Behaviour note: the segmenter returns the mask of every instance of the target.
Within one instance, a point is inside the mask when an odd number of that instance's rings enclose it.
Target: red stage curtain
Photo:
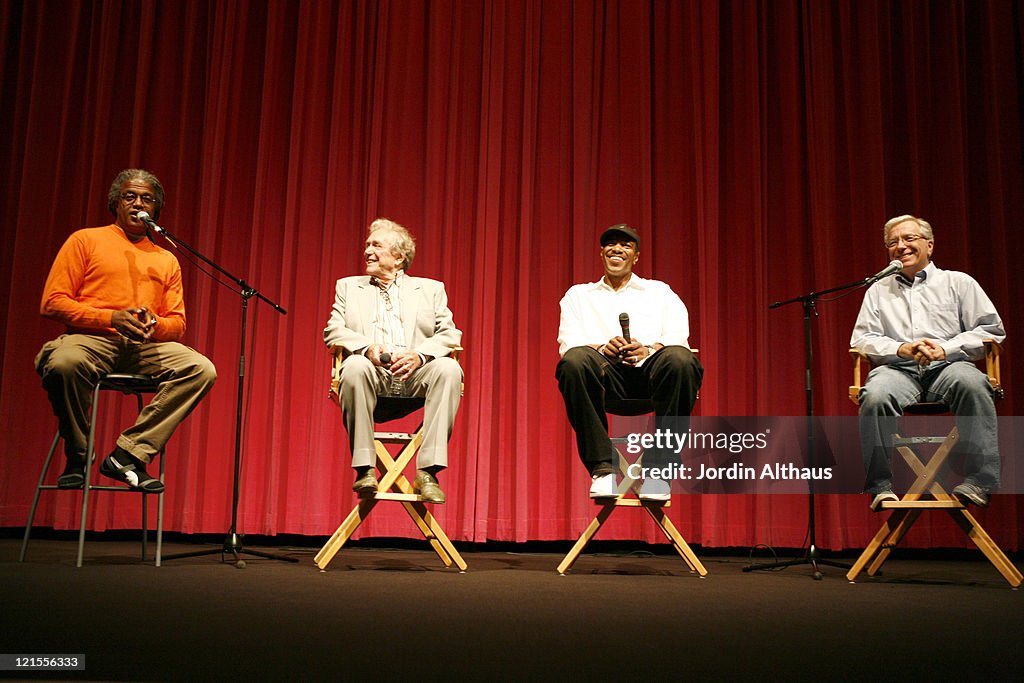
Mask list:
[[[0,2],[1,138],[8,141],[0,166],[2,254],[0,526],[22,525],[54,422],[31,362],[40,345],[60,332],[36,313],[42,284],[56,250],[74,228],[106,223],[105,192],[118,169],[140,165],[158,174],[169,192],[161,224],[287,308],[285,317],[252,300],[239,531],[254,534],[329,535],[352,503],[348,452],[338,410],[326,401],[328,366],[321,338],[336,278],[361,272],[361,243],[369,220],[384,215],[409,226],[420,243],[413,273],[446,281],[456,322],[465,332],[466,395],[452,442],[452,466],[442,479],[451,501],[436,512],[455,540],[572,539],[594,512],[554,379],[558,301],[569,285],[601,276],[596,236],[609,223],[630,222],[644,235],[638,272],[669,282],[689,306],[694,343],[707,370],[698,410],[705,415],[800,415],[804,413],[803,330],[799,307],[768,311],[769,302],[859,279],[885,264],[880,227],[892,214],[913,213],[930,218],[936,228],[936,262],[977,276],[1007,320],[1010,340],[1003,372],[1010,394],[1000,412],[1015,415],[1023,390],[1014,306],[1024,287],[1011,273],[1005,245],[1022,212],[1022,15],[1017,2],[621,1],[362,2],[37,0]],[[229,527],[241,304],[238,296],[184,262],[191,343],[219,365],[220,383],[172,440],[168,460],[167,529],[219,533]],[[802,545],[807,522],[805,496],[707,496],[678,499],[671,514],[690,541],[708,546]],[[821,415],[854,415],[845,393],[851,372],[845,351],[860,295],[820,305],[814,321],[815,411]],[[862,546],[878,523],[860,495],[818,497],[818,546],[831,549]],[[1017,496],[1000,496],[981,517],[1005,548],[1021,547]],[[92,528],[134,526],[137,502],[97,497]],[[62,528],[76,525],[75,496],[48,494],[38,520]],[[619,514],[601,537],[660,540],[643,515]],[[963,546],[960,530],[937,519],[907,539],[919,545]],[[374,535],[416,535],[402,511],[380,508],[367,524]]]

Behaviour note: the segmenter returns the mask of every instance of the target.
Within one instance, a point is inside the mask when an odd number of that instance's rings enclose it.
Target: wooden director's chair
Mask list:
[[[638,499],[642,481],[630,477],[628,473],[629,463],[620,451],[618,455],[618,468],[622,478],[614,498],[594,498],[594,503],[600,506],[600,510],[586,528],[556,569],[562,576],[570,569],[589,542],[616,509],[623,507],[641,507],[648,513],[689,567],[692,572],[697,572],[702,579],[708,572],[669,518],[665,513],[665,508],[671,507],[671,498],[667,501],[651,501]],[[648,414],[653,412],[653,405],[649,400],[623,400],[608,406],[608,412],[615,415],[632,416]],[[617,450],[620,444],[626,443],[626,438],[612,438]],[[636,462],[642,463],[642,453]]]
[[[468,565],[452,544],[439,523],[427,509],[421,496],[413,492],[412,485],[403,473],[422,445],[422,421],[413,433],[374,431],[376,456],[383,470],[376,493],[360,496],[360,500],[332,536],[314,558],[315,563],[323,571],[374,508],[378,501],[400,501],[404,508],[446,567],[450,567],[453,563],[463,572]],[[374,421],[381,421],[378,416],[386,416],[389,402],[402,402],[414,410],[423,408],[424,398],[383,396],[379,397]],[[329,349],[332,356],[332,375],[329,396],[333,403],[337,401],[343,352],[340,346]],[[384,444],[399,444],[403,446],[397,457],[393,457]],[[454,347],[452,354],[453,359],[458,360],[462,347]],[[384,421],[394,418],[384,417]]]
[[[917,476],[906,494],[899,501],[884,501],[880,507],[893,511],[846,575],[851,583],[867,567],[868,576],[874,576],[888,558],[891,551],[904,537],[924,510],[945,510],[1013,588],[1020,586],[1024,578],[974,517],[959,500],[944,489],[937,476],[944,471],[947,459],[959,440],[959,430],[955,426],[945,436],[902,437],[898,434],[894,435],[894,448]],[[997,400],[1004,398],[1004,391],[1001,384],[999,359],[1000,345],[993,340],[985,340],[985,363],[987,375]],[[854,384],[849,387],[849,399],[858,406],[862,384],[862,366],[870,362],[860,349],[850,349],[854,362]],[[927,415],[949,413],[949,408],[945,404],[925,402],[907,406],[905,413]],[[923,460],[912,447],[927,444],[939,444],[929,460]]]

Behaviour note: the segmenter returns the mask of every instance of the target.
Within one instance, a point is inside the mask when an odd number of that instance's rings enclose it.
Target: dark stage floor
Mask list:
[[[445,570],[430,550],[386,548],[385,541],[344,549],[325,573],[314,568],[315,547],[258,547],[299,558],[298,564],[249,557],[243,570],[220,562],[220,555],[173,560],[159,568],[138,563],[138,544],[109,535],[87,544],[85,567],[74,568],[75,542],[60,536],[33,541],[25,564],[17,563],[20,541],[9,533],[0,540],[0,654],[85,654],[85,672],[38,674],[50,680],[228,680],[529,679],[539,678],[622,680],[659,677],[871,680],[933,678],[939,680],[1020,679],[1024,672],[1024,592],[1013,590],[978,553],[909,552],[889,560],[884,576],[849,584],[840,569],[826,568],[824,581],[813,581],[807,566],[765,573],[742,573],[747,557],[697,551],[711,574],[701,580],[664,547],[633,546],[634,553],[622,554],[623,544],[595,543],[567,577],[554,571],[569,544],[462,547],[470,571]],[[195,549],[190,544],[165,543],[165,554]],[[38,675],[3,671],[0,677],[30,679]]]

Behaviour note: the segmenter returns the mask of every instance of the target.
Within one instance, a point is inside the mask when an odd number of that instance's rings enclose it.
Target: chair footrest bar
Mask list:
[[[414,434],[398,432],[376,432],[374,436],[375,440],[385,443],[394,444],[405,444],[410,442],[416,435]]]
[[[882,509],[963,509],[964,505],[955,500],[948,501],[934,500],[917,500],[915,501],[886,501],[881,504]]]
[[[627,498],[621,497],[617,498],[592,499],[595,504],[602,505],[614,504],[615,506],[634,507],[650,506],[667,507],[671,507],[671,500],[663,501],[659,501],[653,500],[649,501],[636,498]]]
[[[901,446],[927,444],[941,444],[949,437],[945,436],[920,436],[918,437],[905,437],[894,439],[893,442],[894,447],[897,446]]]
[[[379,492],[371,496],[377,500],[383,500],[409,502],[424,502],[422,496],[418,494],[392,493],[391,492]]]

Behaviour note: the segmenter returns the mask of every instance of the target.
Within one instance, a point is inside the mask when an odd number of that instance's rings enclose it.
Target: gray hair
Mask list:
[[[931,225],[923,219],[908,214],[892,218],[885,223],[884,227],[883,244],[888,243],[891,230],[898,224],[908,221],[914,221],[919,227],[922,237],[929,240],[933,240],[933,231]]]
[[[402,257],[403,261],[402,269],[407,272],[411,266],[415,256],[416,247],[414,238],[406,228],[396,222],[386,218],[378,218],[369,225],[368,234],[379,230],[391,233],[392,237],[390,249],[394,255]]]
[[[143,169],[130,168],[121,171],[113,181],[108,192],[108,209],[112,215],[117,216],[116,206],[120,200],[122,186],[127,182],[133,180],[141,180],[153,188],[156,200],[152,214],[154,220],[158,219],[165,200],[165,193],[162,185],[155,175]]]

